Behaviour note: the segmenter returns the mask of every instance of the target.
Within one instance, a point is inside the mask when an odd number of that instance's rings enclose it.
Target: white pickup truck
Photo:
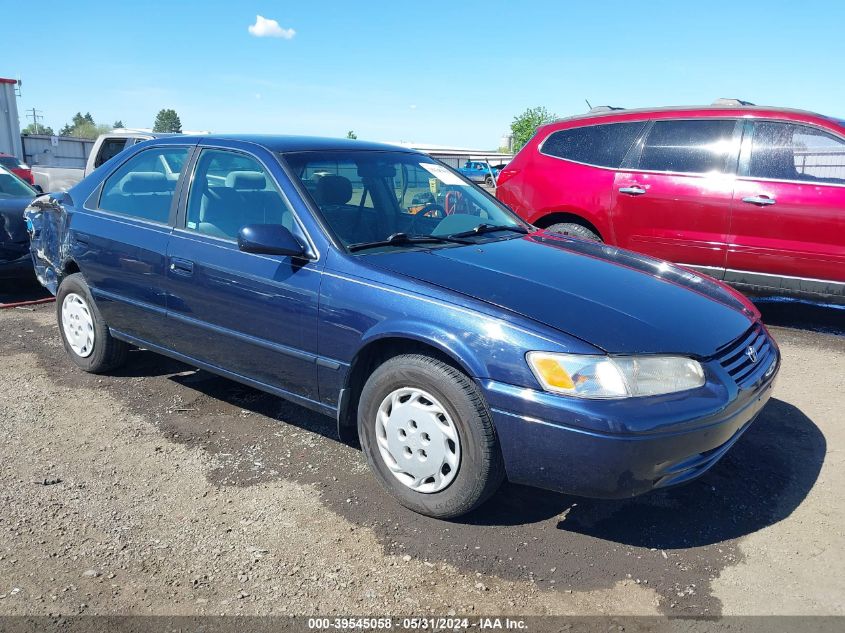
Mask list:
[[[45,192],[52,192],[65,191],[74,186],[98,167],[128,147],[146,140],[173,135],[169,134],[132,130],[116,130],[99,136],[96,140],[88,157],[85,169],[54,167],[33,165],[32,170],[35,184]]]

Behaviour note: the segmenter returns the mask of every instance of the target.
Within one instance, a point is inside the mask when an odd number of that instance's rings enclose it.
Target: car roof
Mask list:
[[[789,119],[832,123],[836,125],[843,125],[840,120],[807,110],[767,106],[726,104],[728,105],[686,106],[672,106],[630,109],[618,109],[580,114],[555,120],[547,125],[549,127],[571,122],[576,123],[584,121],[601,120],[613,120],[640,119],[646,116],[655,115],[660,118],[671,118],[675,115],[700,116],[760,117],[765,118],[774,115]]]
[[[416,154],[422,153],[408,148],[388,144],[371,142],[354,139],[336,138],[309,136],[242,134],[210,134],[208,135],[178,135],[159,140],[195,143],[205,145],[214,144],[215,141],[238,141],[260,145],[273,152],[288,153],[310,151],[350,151],[354,150],[377,151],[389,151]]]

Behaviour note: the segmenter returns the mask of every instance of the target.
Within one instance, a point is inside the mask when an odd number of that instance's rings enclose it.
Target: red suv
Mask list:
[[[779,293],[845,305],[845,122],[809,112],[741,105],[633,110],[608,110],[562,120],[543,126],[499,175],[497,196],[526,220],[539,227],[584,238],[595,239],[679,263],[755,293]]]

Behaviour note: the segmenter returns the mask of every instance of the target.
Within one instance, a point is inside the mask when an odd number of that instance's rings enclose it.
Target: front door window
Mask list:
[[[749,165],[749,174],[751,178],[796,181],[829,184],[845,184],[845,141],[813,127],[782,122],[755,122]]]
[[[210,149],[205,149],[199,158],[188,199],[186,228],[199,233],[223,239],[236,240],[240,228],[248,224],[280,224],[293,231],[293,214],[276,188],[274,182],[260,162],[252,157],[238,152]]]

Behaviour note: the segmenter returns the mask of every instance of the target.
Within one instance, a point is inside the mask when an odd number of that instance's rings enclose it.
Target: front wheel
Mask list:
[[[490,413],[477,386],[468,376],[442,361],[423,355],[403,355],[388,360],[374,371],[363,388],[358,409],[358,429],[362,447],[371,468],[382,486],[403,505],[424,515],[440,518],[451,518],[470,512],[493,494],[504,478],[503,462]]]
[[[590,229],[580,224],[572,223],[557,223],[547,227],[547,231],[571,236],[594,241],[602,241],[600,236]]]
[[[56,296],[57,317],[63,345],[68,355],[75,364],[87,372],[100,373],[116,368],[125,362],[128,348],[127,344],[111,336],[107,326],[93,300],[89,289],[81,273],[74,273],[63,279]]]

